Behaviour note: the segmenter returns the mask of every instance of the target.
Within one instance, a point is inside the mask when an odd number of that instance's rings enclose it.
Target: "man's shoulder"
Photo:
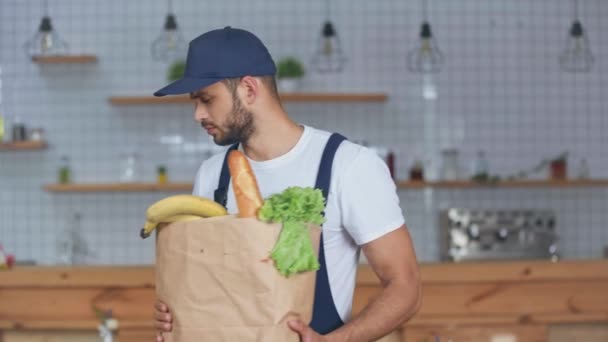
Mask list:
[[[335,132],[345,136],[346,140],[341,143],[340,146],[336,152],[336,159],[343,159],[346,161],[355,158],[358,154],[367,149],[366,147],[354,141],[350,140],[348,136],[345,135],[340,132]],[[321,144],[322,144],[323,149],[332,134],[332,132],[308,126],[310,127],[313,138],[313,141],[316,141]]]
[[[377,162],[380,160],[380,156],[372,149],[352,140],[348,136],[344,135],[347,139],[343,141],[336,152],[333,165],[338,177],[354,167],[359,163],[363,164]],[[334,133],[316,128],[312,128],[313,140],[321,144],[324,149],[329,137]]]

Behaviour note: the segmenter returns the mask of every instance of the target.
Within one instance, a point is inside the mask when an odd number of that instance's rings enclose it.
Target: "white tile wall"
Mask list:
[[[328,130],[338,130],[352,139],[397,149],[397,176],[404,178],[414,157],[425,155],[436,166],[437,148],[450,145],[460,149],[463,164],[468,165],[476,150],[484,147],[491,159],[492,172],[506,174],[531,165],[543,158],[568,149],[573,173],[579,158],[588,157],[592,177],[608,178],[608,20],[608,1],[602,0],[581,1],[581,16],[597,59],[593,73],[582,75],[560,73],[556,62],[570,24],[570,0],[484,0],[430,1],[430,20],[448,61],[445,70],[433,78],[439,97],[435,102],[422,99],[423,79],[406,71],[406,53],[413,47],[421,19],[419,1],[392,1],[332,0],[333,18],[349,58],[345,72],[338,75],[307,74],[304,89],[314,91],[386,91],[391,99],[383,104],[290,104],[286,107],[296,120]],[[168,194],[51,194],[40,190],[43,184],[54,182],[60,155],[70,155],[76,182],[117,181],[120,153],[136,149],[141,155],[141,180],[153,180],[156,164],[168,164],[171,180],[190,182],[209,142],[192,121],[190,105],[112,107],[107,100],[110,95],[149,94],[165,84],[166,65],[150,59],[150,44],[162,27],[166,8],[165,1],[122,0],[49,0],[49,7],[55,28],[69,42],[74,53],[94,53],[100,58],[96,65],[36,65],[27,59],[21,46],[37,29],[42,12],[42,1],[1,0],[0,5],[0,62],[2,82],[0,113],[25,119],[30,126],[44,127],[51,147],[43,152],[0,152],[0,242],[20,259],[32,259],[48,265],[57,261],[55,242],[60,231],[68,225],[71,213],[79,212],[84,216],[81,229],[94,251],[91,264],[147,264],[153,262],[153,239],[139,240],[138,231],[146,205]],[[532,207],[557,209],[563,254],[568,258],[597,258],[608,241],[608,188],[578,189],[441,190],[426,195],[423,191],[401,191],[401,200],[421,261],[438,260],[436,210],[449,206],[472,207]],[[262,1],[173,1],[178,22],[188,40],[205,31],[228,25],[254,30],[266,43],[275,58],[294,54],[308,62],[324,15],[323,1],[268,0]],[[159,143],[162,135],[182,135],[191,150]],[[425,136],[425,120],[430,128]]]

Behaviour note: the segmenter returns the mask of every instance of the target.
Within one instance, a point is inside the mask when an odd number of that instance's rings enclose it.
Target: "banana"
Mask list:
[[[204,217],[197,215],[191,215],[183,214],[181,215],[176,215],[168,217],[164,219],[160,222],[158,223],[168,223],[179,222],[190,221],[204,218]]]
[[[140,232],[140,238],[148,238],[151,233],[154,229],[156,229],[159,224],[164,223],[183,222],[195,220],[205,218],[197,215],[175,215],[163,219],[161,222],[155,223],[148,221],[147,220]]]
[[[146,217],[148,221],[157,223],[168,217],[178,215],[195,215],[203,217],[210,217],[227,215],[226,209],[218,203],[209,199],[197,196],[185,194],[180,194],[164,198],[151,205],[146,212]]]
[[[140,236],[143,240],[144,239],[150,236],[151,232],[155,229],[158,224],[159,223],[154,223],[147,221],[146,221],[143,228],[140,231]]]
[[[140,237],[145,238],[149,236],[159,223],[168,222],[185,221],[194,219],[194,217],[201,218],[227,215],[226,209],[218,203],[209,199],[197,196],[186,194],[170,196],[160,200],[149,206],[146,212],[146,222],[140,232]]]

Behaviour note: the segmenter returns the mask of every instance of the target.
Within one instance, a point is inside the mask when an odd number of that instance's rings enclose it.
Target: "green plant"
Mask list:
[[[171,64],[168,71],[167,78],[169,82],[172,82],[177,80],[183,77],[185,71],[186,63],[185,61],[179,60]]]
[[[277,64],[277,76],[279,79],[284,78],[300,78],[305,75],[305,70],[302,64],[299,60],[294,57],[286,57],[279,60]]]

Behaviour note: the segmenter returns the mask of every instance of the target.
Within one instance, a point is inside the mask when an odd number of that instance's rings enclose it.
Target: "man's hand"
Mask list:
[[[159,300],[155,301],[155,312],[154,316],[155,320],[154,325],[157,330],[158,330],[157,335],[156,342],[163,342],[164,340],[162,334],[164,332],[170,332],[172,328],[172,318],[169,312],[168,306]]]
[[[305,323],[298,319],[294,319],[296,320],[291,320],[287,323],[290,329],[299,334],[301,342],[330,342],[325,337],[317,333]]]

